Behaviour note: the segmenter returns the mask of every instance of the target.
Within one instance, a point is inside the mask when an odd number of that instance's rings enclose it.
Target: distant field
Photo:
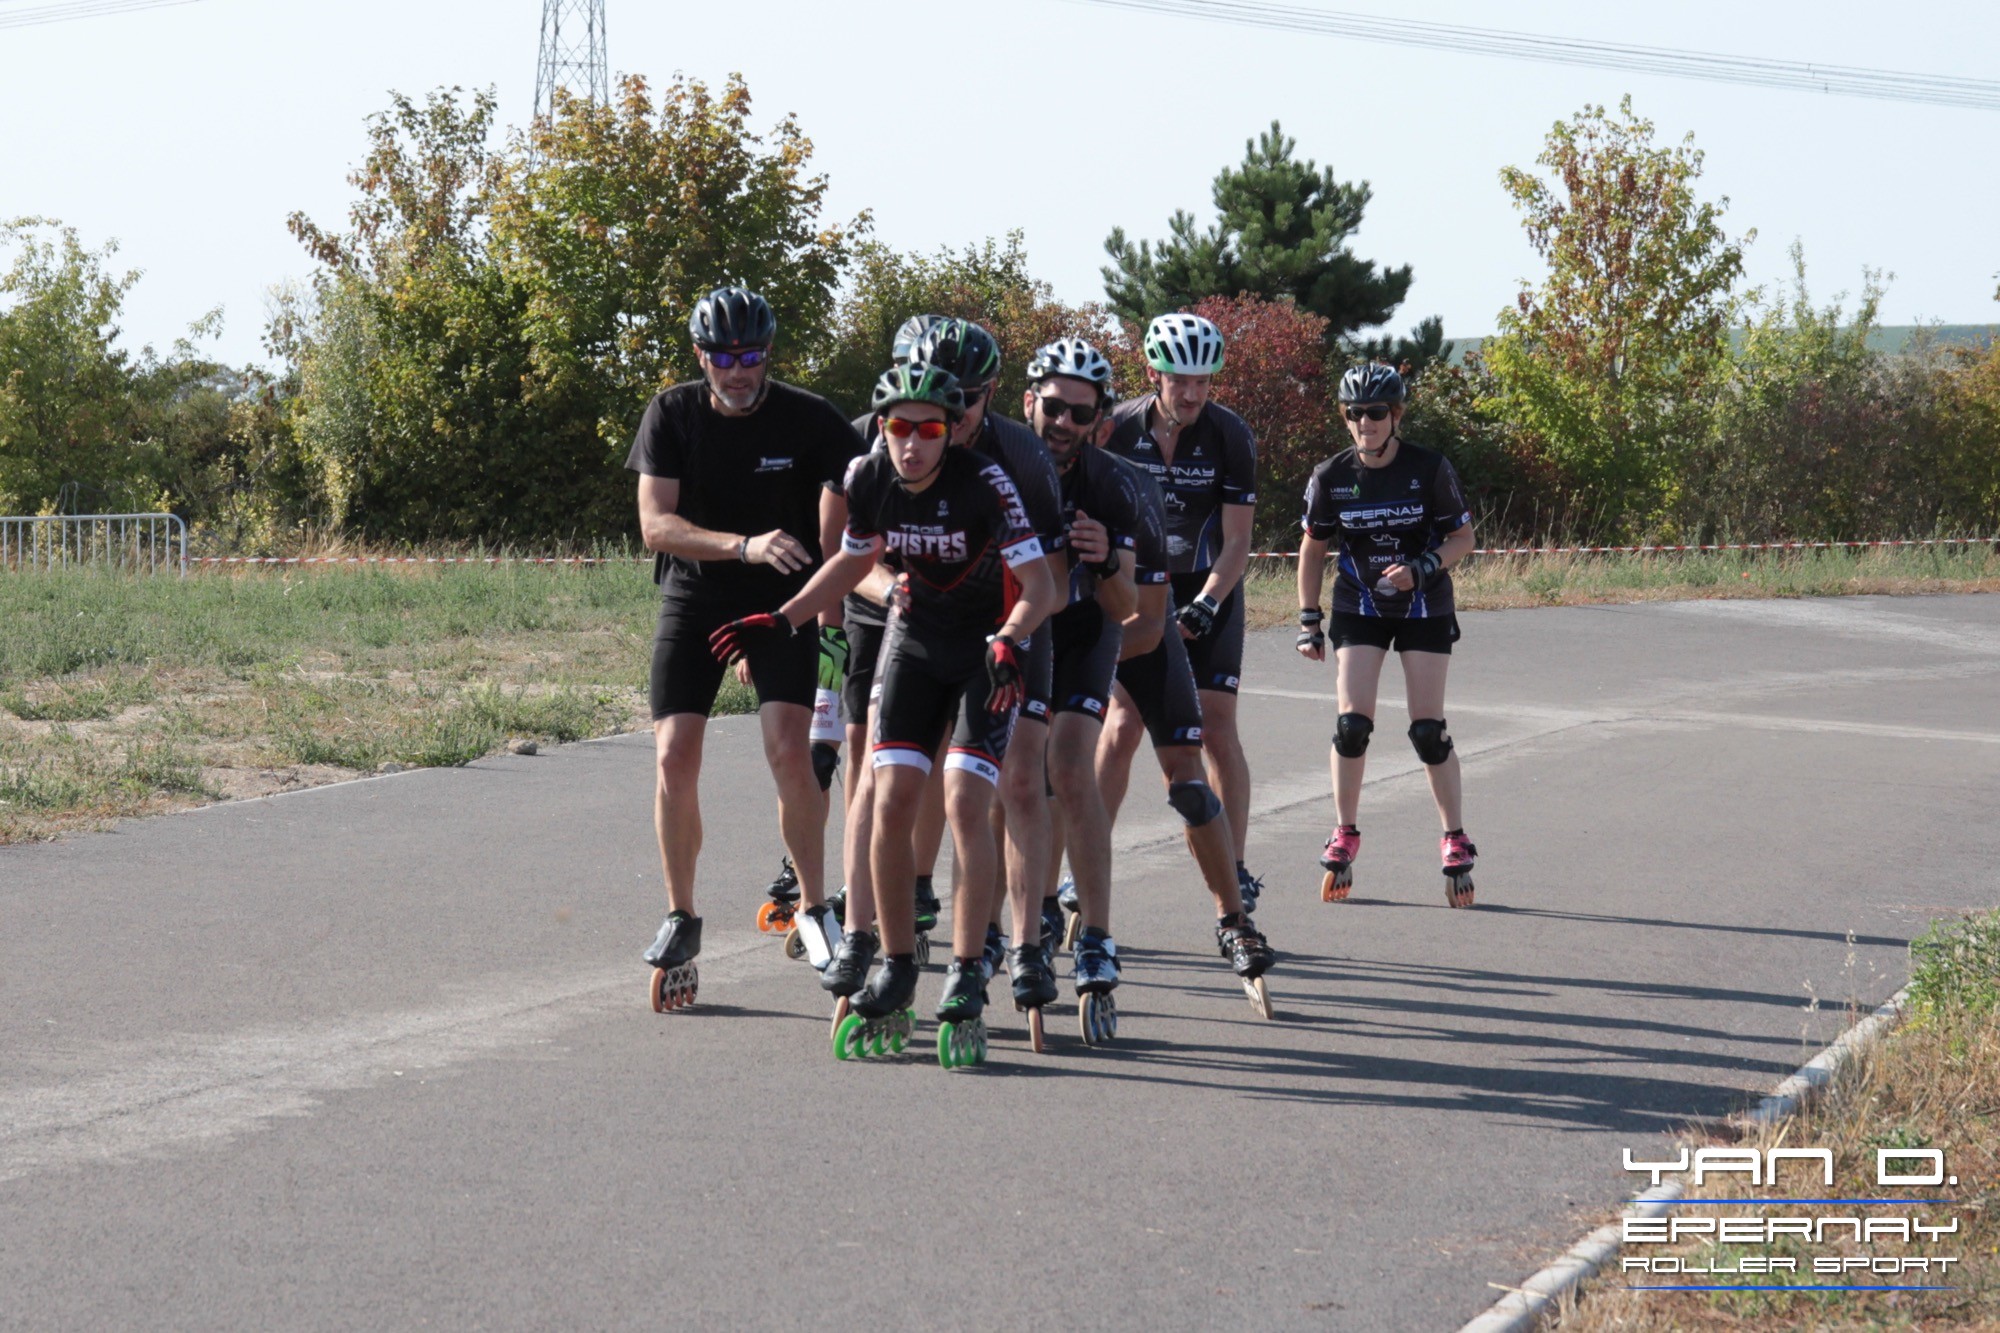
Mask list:
[[[0,577],[0,844],[47,837],[122,817],[323,784],[396,765],[460,765],[521,739],[559,743],[645,727],[644,687],[657,593],[641,564],[593,567],[469,566],[261,568],[152,579],[92,571]],[[2000,590],[2000,555],[1981,547],[1766,554],[1477,558],[1458,572],[1459,603],[1465,610],[1673,599]],[[1253,572],[1248,595],[1254,625],[1292,624],[1297,603],[1290,564],[1271,560]],[[750,693],[726,682],[721,711],[746,711]]]

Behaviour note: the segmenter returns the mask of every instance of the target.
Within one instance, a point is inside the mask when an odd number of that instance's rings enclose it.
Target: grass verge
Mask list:
[[[0,580],[0,844],[43,838],[123,817],[337,781],[393,763],[409,766],[465,764],[518,738],[561,743],[645,726],[645,684],[657,594],[642,565],[596,567],[460,566],[206,573],[183,580],[86,571],[0,576]],[[729,681],[719,702],[721,712],[746,711],[750,694]]]
[[[1711,1175],[1692,1193],[1702,1198],[1866,1198],[1911,1200],[1907,1207],[1749,1205],[1672,1209],[1669,1216],[1917,1218],[1958,1230],[1935,1241],[1854,1243],[1843,1226],[1825,1243],[1786,1238],[1774,1244],[1685,1243],[1677,1246],[1625,1245],[1622,1258],[1650,1252],[1713,1268],[1752,1256],[1795,1257],[1800,1272],[1768,1275],[1650,1276],[1607,1269],[1565,1300],[1555,1325],[1563,1333],[1770,1330],[1923,1329],[2000,1330],[2000,1022],[2000,911],[1936,924],[1911,946],[1912,980],[1904,1023],[1856,1053],[1802,1112],[1741,1138],[1722,1134],[1689,1136],[1689,1147],[1824,1148],[1833,1152],[1835,1186],[1829,1194],[1818,1173],[1787,1164],[1781,1185],[1756,1187],[1736,1174]],[[1877,1150],[1941,1150],[1950,1184],[1921,1187],[1877,1185]],[[1629,1284],[1778,1283],[1949,1287],[1921,1293],[1886,1291],[1666,1292],[1629,1290]],[[1930,1272],[1813,1274],[1814,1261],[1822,1255],[1882,1259],[1956,1257],[1956,1263]],[[1923,1164],[1891,1158],[1890,1173],[1917,1173]]]
[[[1635,555],[1477,556],[1453,572],[1454,594],[1459,610],[1494,610],[1549,606],[1706,599],[2000,591],[2000,551],[1991,545],[1949,547]],[[1296,576],[1291,561],[1267,560],[1253,563],[1248,610],[1253,627],[1265,627],[1296,620]]]

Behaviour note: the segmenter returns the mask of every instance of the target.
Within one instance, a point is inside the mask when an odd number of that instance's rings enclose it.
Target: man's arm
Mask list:
[[[680,480],[641,474],[638,481],[638,504],[643,543],[650,550],[697,561],[727,561],[740,559],[753,564],[769,564],[787,574],[806,567],[811,561],[802,545],[781,530],[748,536],[741,534],[717,532],[699,527],[676,513],[680,492]]]
[[[839,552],[848,516],[848,507],[844,491],[830,487],[823,487],[821,493],[819,509],[820,546],[821,552]],[[832,605],[819,614],[820,625],[825,628],[842,628],[844,624],[841,601],[837,599]]]
[[[1247,569],[1255,510],[1255,505],[1239,504],[1225,504],[1222,508],[1223,544],[1203,588],[1203,594],[1219,602],[1224,601],[1242,580]]]
[[[857,585],[878,560],[883,544],[880,538],[874,538],[865,554],[857,554],[845,547],[817,570],[803,589],[777,609],[795,629],[814,616],[823,614],[829,606],[837,607],[841,599]]]

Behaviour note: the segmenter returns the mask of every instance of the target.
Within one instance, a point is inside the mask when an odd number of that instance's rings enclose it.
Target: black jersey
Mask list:
[[[966,448],[1003,468],[1014,482],[1030,527],[1040,539],[1044,554],[1052,554],[1065,545],[1065,525],[1056,471],[1044,442],[1025,424],[995,415],[989,408],[982,420],[981,429]]]
[[[851,554],[866,555],[880,538],[885,561],[908,576],[909,608],[902,614],[911,632],[930,639],[990,635],[1011,609],[1014,592],[1010,569],[1044,558],[1045,552],[1007,472],[964,449],[946,448],[936,479],[919,494],[905,491],[886,452],[875,450],[852,463],[846,481],[849,517],[843,548]]]
[[[823,488],[839,489],[848,464],[861,447],[852,430],[826,399],[773,380],[760,407],[745,417],[729,417],[715,411],[704,381],[682,383],[655,396],[647,407],[626,462],[629,471],[681,482],[676,512],[694,525],[713,531],[758,535],[778,528],[805,546],[813,564],[788,575],[769,565],[747,565],[737,560],[695,561],[680,556],[655,560],[656,580],[670,567],[676,582],[763,604],[776,604],[802,588],[821,558],[819,500]]]
[[[857,591],[848,594],[841,605],[844,624],[886,627],[889,609],[882,603],[862,595]],[[878,452],[880,447],[879,415],[871,411],[855,418],[850,423],[864,452]]]
[[[1161,489],[1166,508],[1168,546],[1174,573],[1207,572],[1219,557],[1222,544],[1222,514],[1224,505],[1255,506],[1257,463],[1254,435],[1240,416],[1214,402],[1207,403],[1199,417],[1178,433],[1171,464],[1164,459],[1150,432],[1151,415],[1158,396],[1150,395],[1118,406],[1113,413],[1114,429],[1104,448],[1149,472]]]
[[[1440,569],[1425,585],[1405,594],[1383,581],[1384,570],[1440,546],[1444,537],[1471,522],[1456,469],[1441,453],[1402,440],[1388,465],[1376,468],[1361,466],[1352,447],[1316,466],[1307,485],[1303,529],[1314,539],[1333,543],[1337,555],[1332,610],[1369,616],[1423,618],[1454,613],[1451,576]]]
[[[1123,551],[1122,561],[1135,569],[1135,578],[1141,583],[1166,581],[1168,575],[1164,565],[1165,536],[1156,488],[1141,470],[1100,449],[1087,446],[1081,449],[1068,471],[1059,474],[1064,527],[1066,533],[1079,510],[1105,527],[1113,550]],[[1069,563],[1070,577],[1069,602],[1073,604],[1095,597],[1096,575],[1076,557],[1072,548]],[[1150,556],[1160,567],[1152,573],[1141,568],[1138,553],[1143,531]],[[1152,504],[1141,492],[1150,489],[1155,493]]]

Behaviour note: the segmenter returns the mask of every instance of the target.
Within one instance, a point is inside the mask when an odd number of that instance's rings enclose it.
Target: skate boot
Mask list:
[[[915,928],[920,933],[928,932],[935,928],[941,909],[941,904],[933,888],[933,877],[929,875],[917,875],[915,882]]]
[[[1228,958],[1254,1009],[1267,1020],[1272,1017],[1270,999],[1264,976],[1276,960],[1264,937],[1245,915],[1231,914],[1220,919],[1215,930],[1219,951]]]
[[[1322,885],[1322,900],[1326,902],[1345,901],[1351,890],[1353,879],[1352,865],[1358,853],[1360,842],[1359,827],[1352,825],[1338,825],[1325,845],[1320,862],[1326,873]]]
[[[1006,941],[998,926],[989,924],[985,940],[981,961],[983,971],[982,984],[992,979],[1004,964],[1007,950]]]
[[[1073,948],[1073,980],[1078,993],[1078,1012],[1080,1033],[1086,1045],[1104,1044],[1115,1038],[1117,1030],[1117,1010],[1113,993],[1120,980],[1115,945],[1109,935],[1096,927],[1083,929]]]
[[[1043,898],[1041,913],[1040,944],[1046,966],[1053,972],[1055,957],[1067,934],[1067,921],[1057,898],[1052,896]]]
[[[866,983],[868,971],[879,950],[879,939],[873,932],[857,931],[844,936],[820,978],[821,988],[843,1000],[855,995]],[[846,1012],[843,1005],[840,1016]]]
[[[847,895],[848,891],[847,886],[843,884],[840,889],[827,897],[827,905],[832,911],[836,921],[845,927],[845,914]]]
[[[947,969],[945,987],[936,1012],[941,1024],[938,1040],[939,1064],[946,1069],[976,1066],[985,1062],[987,1054],[987,1035],[982,1015],[986,1002],[986,979],[985,962],[983,958],[955,958]]]
[[[1474,901],[1474,887],[1471,874],[1478,851],[1460,828],[1446,833],[1441,839],[1442,872],[1447,879],[1446,899],[1449,906],[1456,909],[1470,907]]]
[[[679,911],[670,912],[651,947],[644,954],[644,961],[653,968],[649,996],[654,1012],[659,1013],[690,1006],[695,1001],[698,987],[698,971],[693,961],[701,950],[701,918]]]
[[[1058,989],[1044,944],[1029,946],[1016,946],[1007,951],[1013,998],[1017,1011],[1026,1011],[1032,1049],[1038,1054],[1046,1050],[1042,1007],[1057,999]]]
[[[786,938],[786,954],[795,960],[805,958],[816,970],[825,971],[842,939],[842,928],[829,904],[820,904],[803,910],[794,917],[794,924]]]
[[[1251,874],[1243,863],[1239,862],[1236,868],[1241,901],[1244,913],[1254,913],[1263,889],[1262,881]]]
[[[757,915],[757,925],[761,932],[783,932],[791,927],[800,893],[798,878],[788,855],[782,859],[781,871],[767,888],[768,902],[760,906]]]
[[[851,999],[844,996],[836,1004],[837,1019],[833,1037],[833,1053],[838,1060],[858,1059],[902,1051],[914,1033],[915,1014],[911,1006],[919,972],[913,956],[907,954],[888,956]]]

